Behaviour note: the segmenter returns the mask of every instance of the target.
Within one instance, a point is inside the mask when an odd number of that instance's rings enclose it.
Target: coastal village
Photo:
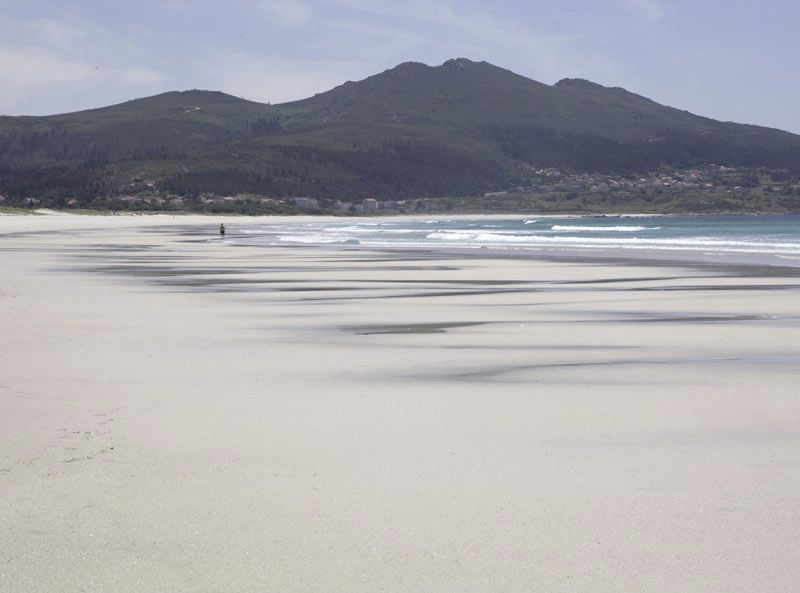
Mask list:
[[[491,203],[494,198],[539,196],[556,200],[580,199],[586,203],[613,199],[616,204],[623,204],[626,199],[651,201],[655,198],[691,194],[715,194],[800,196],[800,178],[786,170],[741,168],[713,164],[699,168],[654,171],[647,174],[626,174],[622,175],[579,173],[527,165],[518,175],[518,185],[484,193],[480,198]],[[133,174],[118,195],[87,202],[71,196],[48,200],[36,197],[26,197],[14,200],[0,194],[0,204],[32,208],[47,206],[71,209],[102,207],[114,210],[184,210],[219,212],[313,213],[318,212],[363,215],[380,213],[440,211],[446,198],[433,196],[408,199],[381,199],[377,197],[332,199],[307,196],[269,196],[252,194],[220,195],[202,192],[198,195],[178,195],[160,190],[156,181]]]
[[[735,191],[789,193],[800,191],[800,178],[794,177],[786,170],[775,170],[740,168],[713,164],[703,168],[658,171],[642,176],[633,174],[625,175],[607,175],[583,173],[568,173],[552,168],[529,168],[536,182],[527,187],[523,186],[517,187],[514,191],[527,191],[535,193],[564,192],[586,192],[590,193],[625,192],[692,190],[697,191]]]

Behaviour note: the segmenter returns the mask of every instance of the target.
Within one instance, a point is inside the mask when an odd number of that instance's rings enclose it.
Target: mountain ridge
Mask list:
[[[142,177],[176,191],[201,191],[204,186],[221,190],[330,196],[343,194],[384,198],[431,195],[474,194],[494,190],[523,177],[530,166],[554,166],[577,171],[628,172],[712,163],[800,170],[800,136],[782,130],[730,122],[723,122],[664,105],[620,87],[607,87],[585,79],[565,78],[549,86],[487,62],[455,57],[437,66],[408,61],[359,81],[349,81],[305,99],[273,105],[246,100],[220,91],[194,90],[169,92],[84,111],[46,116],[0,116],[0,191],[14,195],[34,191],[88,195],[113,194],[131,190],[128,178]],[[83,171],[90,181],[76,182],[78,170]],[[37,172],[45,181],[34,182]]]

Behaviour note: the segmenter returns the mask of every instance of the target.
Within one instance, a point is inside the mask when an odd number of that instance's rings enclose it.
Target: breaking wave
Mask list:
[[[277,240],[281,242],[285,242],[307,244],[360,244],[357,239],[350,237],[338,237],[327,235],[310,235],[289,235],[279,236]]]
[[[695,238],[664,238],[660,239],[628,238],[571,237],[535,235],[502,235],[494,233],[443,232],[430,233],[425,237],[430,240],[446,241],[452,244],[459,243],[465,246],[517,246],[590,248],[646,249],[659,250],[694,250],[745,253],[763,253],[800,255],[800,243],[725,240],[699,237]]]
[[[625,224],[621,221],[574,220],[569,218],[460,219],[456,218],[368,221],[349,219],[326,222],[302,222],[298,220],[282,224],[271,224],[231,233],[233,242],[273,245],[358,245],[366,247],[489,248],[500,250],[606,250],[679,251],[701,253],[705,255],[744,255],[749,262],[753,253],[780,257],[786,263],[800,261],[800,217],[710,217],[662,217],[650,224]]]

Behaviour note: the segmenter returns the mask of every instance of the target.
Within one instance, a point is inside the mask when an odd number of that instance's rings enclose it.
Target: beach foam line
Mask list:
[[[345,232],[346,233],[358,233],[365,234],[369,233],[404,234],[422,233],[427,231],[420,229],[410,229],[388,228],[381,228],[373,226],[366,227],[358,226],[347,226],[343,227],[333,227],[321,228],[320,230],[329,233]]]
[[[277,237],[277,240],[281,242],[287,242],[307,244],[359,244],[358,240],[352,237],[335,237],[320,235],[285,235]]]
[[[511,244],[521,246],[550,246],[592,248],[680,249],[693,250],[711,250],[748,253],[776,253],[794,255],[800,255],[800,243],[773,243],[754,241],[738,241],[707,238],[683,239],[606,238],[529,235],[502,235],[494,233],[436,232],[427,235],[425,239],[453,242],[463,242],[474,245]]]
[[[662,227],[628,226],[590,226],[568,225],[553,225],[551,228],[552,231],[568,232],[637,232],[662,229]]]

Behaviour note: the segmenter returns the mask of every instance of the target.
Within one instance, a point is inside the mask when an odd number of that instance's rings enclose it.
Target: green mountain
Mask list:
[[[141,179],[178,193],[253,193],[357,198],[370,195],[382,198],[478,194],[521,182],[533,164],[591,172],[642,172],[663,166],[680,167],[717,163],[739,166],[780,168],[800,172],[800,136],[769,128],[717,121],[662,105],[620,88],[609,88],[585,80],[566,79],[549,86],[484,62],[456,59],[435,67],[409,62],[358,82],[350,82],[307,99],[273,106],[247,101],[219,92],[200,91],[172,92],[95,110],[44,117],[0,117],[0,192],[12,195],[115,195],[136,190]]]

